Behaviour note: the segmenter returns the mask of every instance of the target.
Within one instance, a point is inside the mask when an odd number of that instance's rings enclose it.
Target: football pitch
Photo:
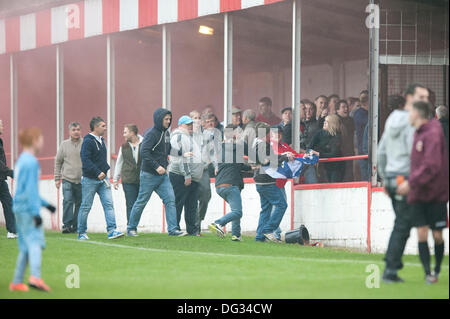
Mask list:
[[[105,234],[89,234],[90,240],[85,242],[76,241],[76,235],[46,232],[46,248],[43,253],[42,277],[52,290],[49,294],[31,290],[27,292],[10,292],[7,287],[12,278],[18,251],[16,240],[6,239],[6,231],[3,226],[0,230],[0,299],[19,298],[155,298],[181,299],[281,298],[449,298],[449,257],[445,256],[439,282],[434,285],[426,285],[418,256],[404,256],[405,267],[399,274],[406,282],[401,284],[384,284],[380,279],[378,289],[376,285],[376,270],[378,265],[380,277],[384,268],[381,254],[367,254],[332,248],[308,247],[299,245],[255,242],[252,237],[244,237],[242,242],[232,242],[229,235],[223,240],[206,232],[203,237],[170,237],[165,234],[141,234],[135,238],[130,237],[108,240]],[[68,288],[77,283],[73,279],[79,269],[79,287]],[[372,288],[366,287],[366,282],[371,283]],[[25,280],[29,274],[27,269]]]

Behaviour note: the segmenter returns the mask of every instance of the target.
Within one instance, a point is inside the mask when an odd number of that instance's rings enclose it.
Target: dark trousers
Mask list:
[[[210,177],[208,169],[204,170],[198,188],[198,219],[196,225],[198,233],[202,232],[201,231],[201,221],[204,220],[207,210],[209,202],[211,198],[211,192]]]
[[[353,172],[353,161],[346,161],[345,164],[345,172],[343,180],[343,182],[352,182],[354,181]]]
[[[128,225],[128,223],[133,206],[138,196],[139,192],[139,184],[134,184],[122,183],[124,193],[126,202],[127,223]]]
[[[16,233],[16,226],[15,217],[12,211],[12,199],[11,195],[9,191],[8,185],[5,180],[1,180],[0,183],[0,201],[2,205],[3,209],[4,216],[5,218],[7,231],[11,233]]]
[[[411,207],[407,203],[406,196],[395,195],[395,188],[387,188],[391,198],[392,204],[395,214],[395,220],[393,229],[390,237],[386,254],[384,259],[386,263],[386,271],[394,274],[403,267],[401,259],[409,236],[412,225],[411,212]]]
[[[361,181],[369,181],[369,175],[370,177],[369,170],[369,166],[368,159],[361,159],[357,162],[359,162],[361,178]]]
[[[344,177],[345,173],[345,165],[333,165],[333,166],[324,164],[328,182],[329,183],[334,183],[343,182]]]
[[[326,170],[328,181],[330,183],[335,183],[342,182],[343,180],[343,176],[342,171],[334,170],[336,169],[332,169],[330,170]]]
[[[66,180],[62,180],[63,200],[63,228],[70,228],[74,230],[77,230],[78,216],[79,209],[82,201],[82,188],[81,184],[72,183]]]
[[[199,219],[197,210],[198,204],[198,189],[199,183],[194,181],[193,180],[189,186],[184,185],[185,180],[184,176],[179,174],[169,173],[169,177],[172,185],[175,196],[175,200],[177,220],[178,229],[180,230],[179,224],[181,219],[181,215],[184,207],[185,215],[186,231],[191,235],[195,235],[198,233],[197,224],[197,220]]]

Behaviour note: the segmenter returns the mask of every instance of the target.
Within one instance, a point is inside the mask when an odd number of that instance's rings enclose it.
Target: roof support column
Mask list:
[[[109,34],[107,36],[106,48],[107,52],[106,66],[107,68],[107,121],[108,125],[107,134],[107,157],[108,163],[111,167],[111,156],[115,150],[115,65],[114,44],[113,40]],[[108,172],[108,177],[110,177],[111,171],[110,169]]]
[[[18,122],[17,117],[18,119],[17,86],[17,65],[16,58],[12,53],[10,56],[10,126],[11,130],[10,134],[11,138],[10,148],[11,150],[11,163],[10,163],[12,170],[14,167],[14,163],[18,156]]]
[[[225,13],[224,16],[224,125],[231,123],[232,113],[232,103],[233,81],[233,23],[231,15],[229,13]]]
[[[64,68],[63,51],[60,45],[57,45],[56,48],[56,115],[57,119],[56,128],[57,132],[56,133],[56,142],[57,144],[56,149],[58,149],[64,139]]]
[[[300,126],[300,83],[301,61],[301,0],[294,0],[293,3],[292,37],[292,111],[293,115],[292,124],[292,143],[293,147],[296,151],[300,151],[300,133],[301,135]]]
[[[378,120],[379,116],[378,112],[379,106],[379,46],[379,9],[378,5],[374,4],[374,0],[370,0],[370,3],[368,7],[372,20],[369,26],[369,107],[369,117],[368,126],[369,150],[368,159],[371,176],[370,177],[372,186],[376,186],[377,182],[377,154],[378,132]]]
[[[163,92],[162,97],[163,101],[162,102],[162,107],[166,109],[171,110],[171,43],[170,30],[168,30],[168,26],[166,24],[162,26],[162,68],[163,66],[162,75],[162,88]]]

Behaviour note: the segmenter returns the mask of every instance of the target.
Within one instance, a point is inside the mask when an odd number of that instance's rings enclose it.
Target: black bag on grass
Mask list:
[[[297,243],[301,245],[308,245],[310,240],[309,233],[307,229],[304,225],[301,225],[299,229],[291,230],[293,231],[286,232],[285,237],[285,242],[288,243]]]

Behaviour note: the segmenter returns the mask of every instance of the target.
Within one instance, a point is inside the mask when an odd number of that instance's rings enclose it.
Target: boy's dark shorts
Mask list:
[[[422,202],[418,203],[411,203],[412,217],[412,223],[413,227],[429,226],[433,230],[437,230],[441,229],[446,228],[448,224],[447,213],[447,203],[439,202]]]

